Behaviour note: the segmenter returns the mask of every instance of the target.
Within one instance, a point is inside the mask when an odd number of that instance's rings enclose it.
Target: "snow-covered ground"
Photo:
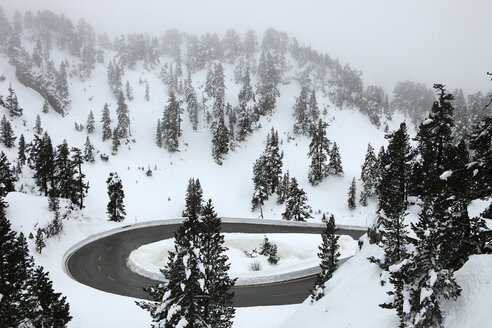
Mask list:
[[[244,284],[253,283],[267,277],[282,275],[319,266],[319,258],[317,257],[318,247],[321,243],[321,236],[317,234],[299,234],[295,233],[285,234],[281,233],[271,234],[257,234],[225,233],[225,246],[229,249],[225,252],[229,258],[230,268],[229,275],[233,278],[238,278],[237,284]],[[128,261],[129,267],[137,273],[153,279],[161,280],[165,278],[160,271],[167,262],[169,251],[174,251],[174,239],[166,239],[141,246],[130,254]],[[253,258],[246,256],[245,252],[250,252],[254,249],[259,250],[259,246],[264,237],[278,246],[278,254],[280,261],[276,264],[270,264],[265,256],[258,256]],[[352,256],[355,252],[358,243],[349,236],[340,236],[339,242],[341,258]],[[257,260],[260,265],[260,270],[252,271],[251,264]]]

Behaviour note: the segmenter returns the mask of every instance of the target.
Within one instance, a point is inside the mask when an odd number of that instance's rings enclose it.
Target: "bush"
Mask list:
[[[253,261],[250,265],[250,270],[253,271],[260,271],[261,269],[261,263],[257,260]]]

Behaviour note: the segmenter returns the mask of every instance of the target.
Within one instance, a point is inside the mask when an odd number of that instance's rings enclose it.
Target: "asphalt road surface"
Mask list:
[[[120,295],[143,299],[149,299],[143,288],[158,284],[159,282],[139,275],[133,272],[127,267],[126,262],[131,252],[142,245],[173,237],[178,224],[163,225],[137,228],[119,232],[109,236],[103,237],[83,246],[67,257],[65,265],[72,278],[81,283],[100,290]],[[234,287],[234,306],[240,307],[251,306],[280,305],[301,303],[306,299],[314,285],[314,275],[303,278],[270,284]],[[261,233],[321,233],[321,227],[256,224],[246,223],[226,223],[222,222],[222,232]],[[340,229],[337,234],[344,235],[349,235],[356,240],[366,231]]]

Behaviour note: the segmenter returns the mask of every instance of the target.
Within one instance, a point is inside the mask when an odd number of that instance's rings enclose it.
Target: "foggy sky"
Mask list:
[[[310,44],[318,51],[326,52],[333,58],[337,57],[341,60],[362,71],[364,84],[378,84],[390,92],[397,81],[408,79],[425,83],[429,86],[436,82],[446,84],[450,90],[461,86],[467,93],[492,89],[492,82],[485,76],[485,72],[492,71],[492,0],[459,1],[455,0],[415,0],[409,1],[387,0],[300,0],[296,1],[286,0],[131,0],[0,0],[0,4],[10,18],[14,11],[48,9],[58,13],[64,13],[75,22],[83,16],[99,33],[106,31],[113,35],[132,32],[145,32],[159,37],[166,29],[174,28],[193,33],[217,32],[221,35],[228,28],[236,28],[241,34],[250,27],[261,33],[269,27],[288,32],[290,36],[295,36],[301,43]]]

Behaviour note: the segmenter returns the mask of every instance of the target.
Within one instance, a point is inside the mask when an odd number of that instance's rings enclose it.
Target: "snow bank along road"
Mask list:
[[[63,262],[65,271],[76,281],[100,290],[134,298],[147,299],[147,295],[142,288],[157,284],[158,282],[137,274],[130,270],[127,265],[127,260],[130,253],[142,245],[173,237],[174,232],[180,224],[181,218],[171,220],[152,221],[116,229],[92,236],[72,247],[65,255]],[[313,271],[307,271],[305,276],[287,274],[283,277],[277,277],[280,281],[238,286],[234,287],[234,306],[250,306],[279,305],[300,303],[309,295],[309,291],[314,284],[314,276]],[[325,226],[320,224],[272,220],[223,218],[222,227],[222,232],[249,233],[311,233],[320,234]],[[355,227],[345,226],[339,227],[338,234],[350,236],[356,240],[368,230],[364,227]]]

